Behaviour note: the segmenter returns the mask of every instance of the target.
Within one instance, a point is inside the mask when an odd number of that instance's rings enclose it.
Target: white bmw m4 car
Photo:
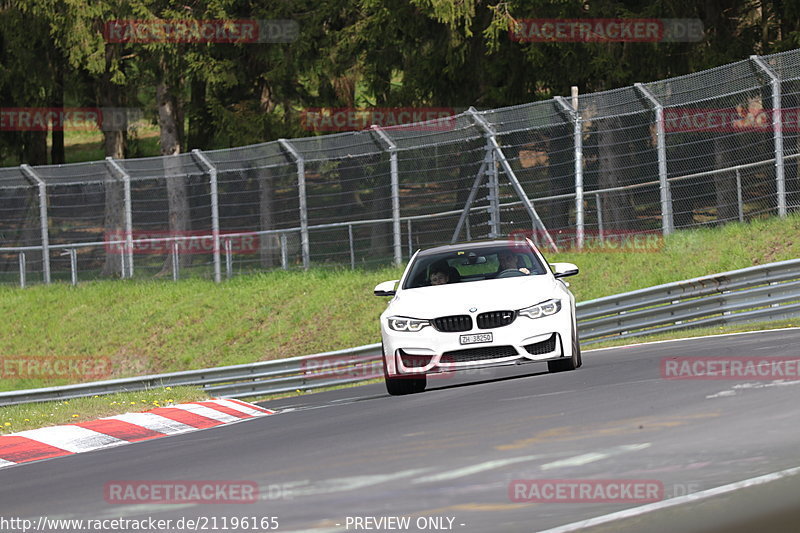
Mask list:
[[[533,243],[526,241],[502,240],[464,243],[437,247],[417,252],[411,259],[400,280],[385,281],[374,288],[374,295],[393,296],[380,318],[382,336],[385,382],[390,395],[401,395],[425,391],[427,375],[484,367],[510,365],[532,362],[547,362],[550,372],[573,370],[581,365],[575,310],[575,299],[561,278],[577,274],[579,269],[571,263],[556,263],[549,265]]]

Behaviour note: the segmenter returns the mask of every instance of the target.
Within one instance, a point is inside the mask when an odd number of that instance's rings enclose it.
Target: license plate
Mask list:
[[[460,335],[460,344],[464,345],[468,344],[483,343],[493,342],[493,337],[492,333],[486,333],[482,334],[476,334]]]

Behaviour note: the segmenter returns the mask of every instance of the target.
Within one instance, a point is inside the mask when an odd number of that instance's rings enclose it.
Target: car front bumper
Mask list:
[[[473,368],[550,361],[572,356],[572,318],[568,307],[551,316],[534,319],[518,316],[510,325],[488,329],[479,329],[475,326],[471,331],[451,332],[440,332],[430,325],[417,332],[400,332],[389,329],[385,316],[381,321],[384,356],[387,374],[391,376],[441,373]],[[470,335],[492,333],[492,341],[465,345],[460,343],[461,335]]]

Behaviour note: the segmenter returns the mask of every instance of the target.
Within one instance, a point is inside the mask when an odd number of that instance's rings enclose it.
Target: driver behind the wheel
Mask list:
[[[500,265],[498,271],[498,273],[509,270],[517,270],[521,272],[526,275],[530,274],[530,270],[528,268],[519,266],[518,261],[516,254],[509,252],[501,252],[499,255],[499,261]]]

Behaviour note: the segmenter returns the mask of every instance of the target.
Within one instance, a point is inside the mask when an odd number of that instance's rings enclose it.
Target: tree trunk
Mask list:
[[[53,94],[52,107],[58,109],[63,109],[64,101],[64,68],[59,57],[58,63],[54,69],[55,83],[53,89]],[[64,132],[63,129],[54,129],[52,132],[51,157],[52,164],[65,164]]]
[[[624,150],[618,131],[622,128],[617,119],[605,119],[598,122],[598,148],[599,162],[598,188],[602,189],[616,187],[620,185],[623,162],[620,153]],[[602,194],[602,208],[604,228],[611,231],[629,229],[633,230],[634,214],[630,204],[628,193],[624,191],[617,191]]]
[[[206,100],[206,81],[194,78],[190,83],[191,95],[191,107],[189,113],[189,125],[188,148],[206,150],[210,145],[212,126],[212,121],[208,112]]]
[[[271,230],[275,228],[273,211],[274,207],[274,177],[272,173],[272,169],[267,168],[262,170],[262,177],[259,181],[259,200],[260,230],[265,231]],[[270,268],[274,266],[276,254],[276,243],[279,243],[279,238],[274,235],[261,235],[259,245],[261,266],[264,268]],[[251,168],[249,172],[255,174],[260,171]]]
[[[104,230],[107,240],[119,240],[125,236],[124,187],[119,177],[109,173],[109,178],[106,183],[105,191]],[[117,52],[116,45],[108,45],[106,49],[106,63],[107,69],[99,81],[99,94],[97,100],[102,108],[119,107],[123,101],[122,88],[111,81],[111,75],[108,69],[114,56]],[[117,159],[124,159],[126,154],[127,131],[105,124],[102,129],[104,140],[103,144],[105,156]],[[122,246],[116,245],[106,249],[104,264],[101,271],[101,276],[116,276],[121,275],[122,260],[124,252]]]
[[[713,182],[715,190],[715,200],[717,211],[717,222],[721,224],[729,221],[738,220],[738,205],[736,183],[734,171],[719,173],[713,175]],[[714,149],[715,167],[719,169],[731,166],[731,158],[729,148],[732,142],[727,135],[717,135],[714,140]]]
[[[340,163],[338,169],[338,178],[340,191],[337,203],[339,204],[338,211],[342,214],[351,216],[356,213],[364,211],[364,206],[360,197],[361,187],[363,183],[363,176],[360,172],[360,168],[356,165],[354,160],[350,159],[343,159]]]
[[[160,141],[161,155],[165,156],[163,160],[168,199],[169,221],[169,230],[172,235],[185,235],[191,228],[190,214],[186,176],[183,172],[181,161],[177,156],[181,153],[182,116],[177,95],[177,87],[172,85],[169,68],[164,59],[160,63],[160,79],[156,88],[156,100],[158,108],[158,119],[160,130]],[[168,254],[163,267],[159,275],[165,275],[172,271],[172,254]],[[179,253],[179,267],[184,268],[190,265],[191,255],[184,253]]]
[[[24,141],[22,161],[32,166],[39,165],[45,165],[48,163],[47,150],[47,136],[48,132],[46,131],[35,131],[25,132],[22,134]]]
[[[569,126],[563,126],[551,131],[551,136],[547,144],[547,168],[549,183],[549,190],[548,195],[556,195],[574,192],[575,188],[574,156],[575,152],[572,133],[573,129]],[[574,202],[569,199],[553,199],[548,201],[546,213],[543,221],[548,230],[557,230],[569,227],[569,214]]]

